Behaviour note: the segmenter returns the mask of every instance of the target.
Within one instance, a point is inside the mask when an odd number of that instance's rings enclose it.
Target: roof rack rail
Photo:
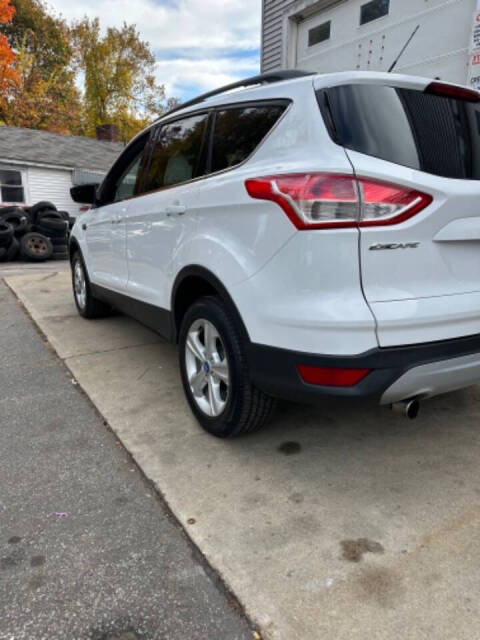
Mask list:
[[[245,88],[251,86],[262,84],[269,84],[316,74],[314,72],[295,70],[279,70],[279,71],[261,74],[233,83],[221,87],[212,91],[202,94],[195,98],[181,104],[175,107],[161,116],[162,118],[182,109],[201,103],[209,98],[213,97],[237,88]]]

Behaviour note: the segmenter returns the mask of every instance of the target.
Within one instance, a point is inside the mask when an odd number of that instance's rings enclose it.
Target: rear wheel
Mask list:
[[[99,300],[92,295],[91,286],[89,281],[87,272],[80,253],[76,253],[73,258],[71,263],[72,271],[72,282],[74,298],[77,309],[81,316],[88,319],[93,319],[108,316],[111,312],[111,307],[105,303]]]
[[[188,310],[182,322],[179,339],[179,358],[183,387],[192,411],[204,429],[217,437],[229,437],[244,434],[258,429],[263,426],[272,415],[275,405],[275,400],[255,387],[251,382],[246,355],[246,344],[236,318],[216,296],[209,296],[200,299]]]

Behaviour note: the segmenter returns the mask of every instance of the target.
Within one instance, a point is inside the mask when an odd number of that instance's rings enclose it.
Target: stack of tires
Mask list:
[[[68,259],[68,239],[73,220],[66,211],[57,211],[56,206],[49,202],[40,202],[35,205],[25,209],[18,207],[7,207],[0,210],[0,262],[13,261],[18,257],[29,261],[40,262],[50,259]]]

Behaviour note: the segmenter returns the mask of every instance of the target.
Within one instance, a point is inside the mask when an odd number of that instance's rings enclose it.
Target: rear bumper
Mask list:
[[[326,356],[282,349],[251,343],[249,356],[252,381],[261,389],[274,396],[298,402],[313,403],[330,398],[349,398],[353,400],[368,400],[375,403],[386,404],[414,397],[428,397],[472,385],[480,381],[480,333],[473,336],[402,347],[379,348],[354,356]],[[303,381],[297,370],[298,365],[325,367],[371,369],[371,373],[354,387],[331,387],[308,384]]]

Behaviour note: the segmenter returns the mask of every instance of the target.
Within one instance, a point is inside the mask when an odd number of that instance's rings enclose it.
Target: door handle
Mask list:
[[[181,215],[185,214],[186,210],[186,206],[178,203],[179,204],[172,204],[167,206],[165,210],[167,216],[177,215]]]

